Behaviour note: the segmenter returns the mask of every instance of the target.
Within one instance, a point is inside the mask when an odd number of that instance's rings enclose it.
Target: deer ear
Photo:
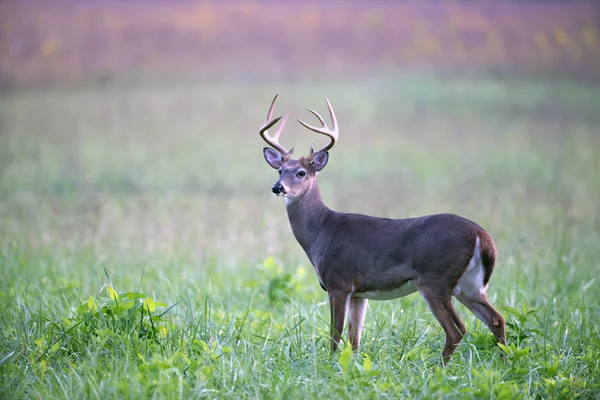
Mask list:
[[[315,154],[313,159],[312,166],[315,172],[319,172],[320,171],[325,167],[328,161],[328,152],[326,151],[320,151]]]
[[[275,169],[279,169],[283,163],[284,159],[280,152],[276,150],[269,147],[265,147],[263,150],[263,153],[266,161],[271,167]]]

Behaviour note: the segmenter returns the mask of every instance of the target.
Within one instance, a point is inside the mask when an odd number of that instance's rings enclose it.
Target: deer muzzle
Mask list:
[[[285,192],[283,185],[280,184],[282,183],[277,182],[272,188],[272,192],[276,195],[283,195]]]

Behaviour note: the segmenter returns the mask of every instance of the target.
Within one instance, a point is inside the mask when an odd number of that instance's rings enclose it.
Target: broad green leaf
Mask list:
[[[510,306],[501,306],[502,309],[509,313],[513,315],[518,316],[522,314],[520,310],[514,307]]]
[[[88,302],[86,302],[80,305],[80,306],[76,308],[76,312],[79,314],[83,314],[89,312],[90,308],[89,307]]]
[[[500,348],[504,353],[508,354],[512,354],[512,352],[511,348],[501,343],[497,343],[498,347],[500,347]]]
[[[143,299],[147,297],[145,294],[138,292],[125,292],[127,293],[123,293],[122,296],[123,297],[134,300],[137,299]]]
[[[123,311],[130,309],[137,303],[128,299],[124,298],[119,303],[119,309]]]
[[[58,351],[60,347],[59,342],[56,342],[55,344],[51,346],[50,351],[50,353],[54,353]]]
[[[542,364],[545,368],[547,377],[551,377],[555,376],[560,364],[558,359],[554,359],[553,362],[543,362]]]
[[[215,367],[211,366],[203,366],[202,369],[202,371],[206,378],[210,378],[213,374],[215,369]]]
[[[204,340],[200,340],[200,343],[202,347],[205,352],[209,352],[210,350],[210,349],[208,345]]]

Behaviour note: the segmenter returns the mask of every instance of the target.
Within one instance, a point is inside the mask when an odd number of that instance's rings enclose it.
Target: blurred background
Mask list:
[[[598,79],[600,72],[598,26],[600,15],[598,2],[560,1],[404,1],[400,2],[378,1],[195,1],[189,0],[144,2],[96,1],[55,1],[3,1],[0,10],[2,17],[1,71],[3,85],[30,84],[51,85],[89,80],[101,85],[121,80],[138,81],[152,77],[219,79],[235,82],[294,80],[310,77],[323,79],[364,77],[385,71],[414,70],[448,74],[483,73],[493,76],[520,75],[584,78]]]
[[[326,170],[319,177],[325,203],[337,210],[397,217],[452,211],[478,221],[495,236],[505,269],[496,279],[512,283],[521,272],[515,268],[530,257],[534,266],[566,255],[555,250],[571,241],[591,250],[598,241],[599,156],[600,3],[593,1],[220,1],[5,1],[0,2],[0,216],[3,249],[14,245],[56,261],[36,265],[45,276],[64,275],[84,278],[99,265],[109,265],[122,280],[137,282],[142,267],[171,284],[174,292],[198,278],[233,270],[249,270],[270,255],[293,267],[308,262],[291,234],[283,202],[269,194],[277,175],[264,163],[259,130],[274,94],[279,93],[277,116],[293,110],[293,116],[312,122],[308,107],[326,114],[324,95],[331,99],[342,129]],[[327,141],[301,128],[292,117],[281,139],[300,156]],[[581,262],[591,261],[593,252],[578,251]]]

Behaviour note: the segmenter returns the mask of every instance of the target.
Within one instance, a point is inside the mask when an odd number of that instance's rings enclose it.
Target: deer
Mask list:
[[[489,303],[486,293],[497,256],[496,246],[490,234],[475,222],[454,214],[446,213],[399,219],[387,218],[335,211],[327,207],[322,200],[316,178],[327,164],[330,151],[337,142],[339,134],[337,119],[329,100],[325,97],[332,123],[330,128],[316,111],[309,109],[322,125],[318,128],[296,119],[304,128],[329,138],[329,144],[315,152],[311,144],[309,156],[292,159],[293,147],[288,152],[278,141],[289,116],[272,118],[277,96],[275,95],[259,133],[268,146],[262,150],[268,166],[278,171],[279,177],[272,187],[272,193],[284,198],[291,230],[313,266],[322,289],[327,291],[330,311],[330,349],[334,354],[342,344],[344,328],[348,317],[349,342],[354,352],[359,351],[362,332],[369,300],[380,301],[396,299],[417,292],[422,296],[433,315],[445,332],[446,340],[442,353],[442,364],[448,363],[466,332],[465,326],[455,311],[452,301],[453,296],[468,309],[490,329],[498,343],[506,344],[505,321],[501,314]],[[272,136],[267,131],[281,120],[281,124]]]

